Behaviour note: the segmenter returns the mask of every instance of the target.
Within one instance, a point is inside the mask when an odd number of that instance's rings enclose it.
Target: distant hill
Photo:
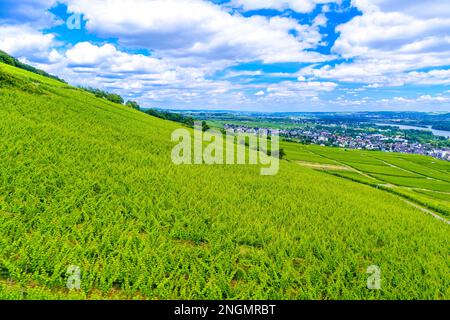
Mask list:
[[[57,80],[64,83],[68,83],[66,81],[56,76],[50,74],[42,70],[36,68],[27,64],[21,62],[17,59],[3,51],[0,50],[0,62],[2,62],[9,65],[34,73],[50,78]]]

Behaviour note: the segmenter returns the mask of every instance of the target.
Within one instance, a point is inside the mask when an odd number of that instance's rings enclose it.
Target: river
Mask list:
[[[450,131],[446,131],[433,129],[432,128],[431,126],[424,127],[420,127],[405,125],[394,124],[378,123],[374,123],[378,126],[388,126],[397,127],[402,130],[413,130],[430,131],[436,136],[441,136],[443,137],[450,138]]]

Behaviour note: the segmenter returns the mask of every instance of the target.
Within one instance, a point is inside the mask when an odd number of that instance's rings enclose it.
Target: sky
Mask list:
[[[369,0],[97,0],[0,0],[0,49],[32,65],[63,78],[73,85],[96,87],[122,95],[126,100],[135,100],[144,108],[230,110],[277,112],[362,111],[450,111],[450,1]]]

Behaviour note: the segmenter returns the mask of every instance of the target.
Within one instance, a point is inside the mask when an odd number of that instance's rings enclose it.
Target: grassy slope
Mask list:
[[[32,86],[28,91],[18,90],[11,85],[0,86],[0,267],[3,279],[0,283],[0,298],[117,298],[129,297],[157,299],[178,298],[210,298],[337,299],[450,298],[449,226],[406,205],[396,196],[284,161],[277,176],[263,177],[256,166],[176,166],[171,163],[171,132],[179,126],[96,98],[86,93],[5,65],[0,65],[0,73],[17,76]],[[68,265],[79,265],[82,271],[82,291],[69,293],[65,288]],[[382,291],[366,290],[367,267],[373,264],[380,265],[382,272]]]

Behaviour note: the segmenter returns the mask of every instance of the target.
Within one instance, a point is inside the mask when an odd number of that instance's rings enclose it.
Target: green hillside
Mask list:
[[[30,72],[37,74],[65,83],[65,81],[42,70],[33,67],[27,64],[23,63],[17,59],[9,55],[5,52],[1,50],[0,51],[0,63],[2,63],[10,65]]]
[[[275,176],[260,176],[258,166],[219,165],[177,166],[171,162],[171,133],[181,126],[105,100],[57,81],[0,63],[0,299],[116,299],[450,299],[450,225],[406,203],[402,197],[368,185],[355,182],[297,162],[332,164],[342,168],[342,162],[355,162],[355,167],[379,174],[377,160],[355,151],[350,158],[342,152],[329,157],[333,150],[287,145],[288,161],[281,161],[280,173]],[[415,165],[401,179],[421,179],[425,171],[429,177],[449,171],[447,166],[439,162],[433,167],[411,157],[404,156],[404,161],[396,158],[391,162],[409,161]],[[381,270],[381,290],[367,290],[367,267],[377,265]],[[81,269],[81,290],[69,291],[67,269],[71,264]],[[442,178],[437,191],[445,193],[447,180]],[[397,177],[398,170],[391,169],[385,177]],[[420,194],[428,198],[433,191],[424,190]],[[386,183],[393,179],[382,177]]]

